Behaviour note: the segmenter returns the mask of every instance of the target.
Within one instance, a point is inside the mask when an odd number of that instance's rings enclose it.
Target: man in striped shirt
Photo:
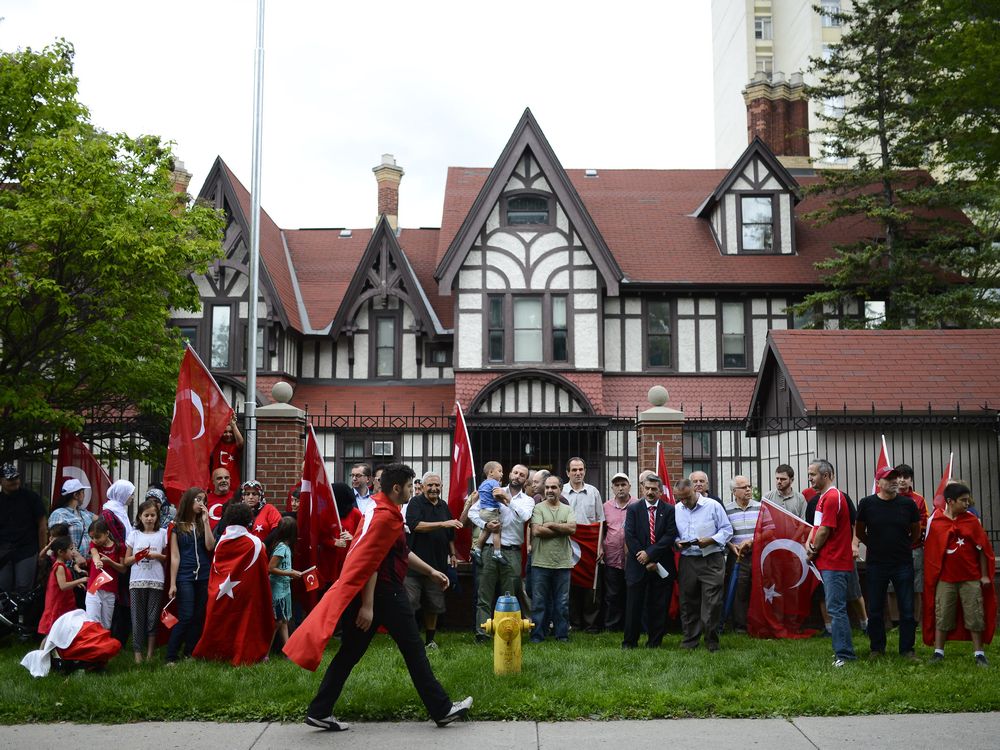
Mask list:
[[[727,545],[728,555],[726,592],[731,584],[732,576],[736,576],[736,594],[732,605],[731,618],[734,629],[737,633],[745,633],[751,584],[752,547],[754,534],[761,505],[752,498],[752,486],[747,476],[737,475],[731,481],[732,499],[725,502],[724,507],[733,529],[733,535]]]

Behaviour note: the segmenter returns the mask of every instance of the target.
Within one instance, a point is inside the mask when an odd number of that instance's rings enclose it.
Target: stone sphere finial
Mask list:
[[[661,407],[665,406],[668,400],[668,392],[666,388],[660,385],[655,385],[649,389],[647,397],[649,402],[655,407]]]
[[[274,401],[278,403],[289,403],[293,394],[293,389],[287,382],[279,381],[274,384],[271,390],[271,396]]]

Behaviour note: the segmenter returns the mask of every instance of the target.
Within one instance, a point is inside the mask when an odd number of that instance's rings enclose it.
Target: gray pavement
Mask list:
[[[691,719],[639,721],[515,722],[467,722],[439,730],[431,723],[357,723],[346,733],[325,733],[297,724],[265,723],[224,724],[187,722],[116,725],[49,724],[0,727],[0,750],[64,750],[68,747],[107,747],[163,750],[277,750],[342,747],[352,750],[383,750],[390,747],[431,747],[435,750],[491,750],[504,748],[594,750],[602,748],[627,748],[631,750],[668,747],[765,748],[772,750],[811,750],[817,748],[952,748],[994,750],[1000,747],[1000,713],[830,717],[807,717],[791,719]]]

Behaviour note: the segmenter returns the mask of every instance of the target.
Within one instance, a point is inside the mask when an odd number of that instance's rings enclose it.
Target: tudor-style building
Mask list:
[[[603,486],[614,471],[638,472],[633,419],[651,385],[663,384],[671,394],[670,405],[686,411],[685,458],[688,468],[705,468],[719,482],[743,456],[747,448],[711,428],[709,420],[745,418],[769,330],[802,327],[787,307],[821,284],[814,263],[833,254],[833,245],[863,236],[866,226],[839,222],[819,230],[801,220],[817,201],[800,197],[800,187],[818,178],[786,169],[765,142],[755,137],[730,170],[565,170],[532,114],[526,110],[492,169],[453,167],[448,172],[441,229],[400,229],[396,226],[401,170],[388,154],[377,168],[379,218],[374,229],[282,229],[262,210],[257,403],[267,402],[271,384],[281,378],[294,385],[293,403],[312,414],[334,476],[343,477],[352,462],[401,460],[447,473],[453,403],[463,404],[479,464],[489,459],[562,469],[567,458],[580,454],[593,464],[592,480]],[[225,258],[197,282],[203,298],[201,313],[177,311],[174,323],[183,329],[235,402],[244,400],[249,193],[219,158],[198,195],[226,212]],[[816,311],[831,329],[847,318],[863,319],[863,307],[849,298],[839,308]]]

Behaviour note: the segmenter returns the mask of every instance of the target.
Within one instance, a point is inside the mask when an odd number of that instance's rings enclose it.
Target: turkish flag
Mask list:
[[[671,505],[675,505],[675,500],[672,493],[672,487],[666,465],[665,453],[662,444],[658,442],[657,445],[656,468],[656,475],[661,479],[663,486],[662,500]]]
[[[590,524],[582,524],[578,523],[574,534],[571,538],[574,566],[571,573],[571,585],[580,587],[591,588],[595,587],[597,554],[600,541],[602,524],[598,523]]]
[[[160,615],[160,621],[167,630],[171,629],[178,623],[178,619],[169,609],[170,605],[175,601],[172,598],[163,608]]]
[[[303,585],[306,591],[313,591],[319,588],[319,579],[315,567],[302,571],[303,575],[302,577]]]
[[[182,493],[189,488],[206,486],[209,478],[211,454],[234,414],[217,383],[192,348],[188,346],[180,367],[163,481],[170,501],[177,504]]]
[[[945,488],[952,477],[953,469],[953,452],[950,454],[948,463],[944,471],[941,479],[935,491],[933,499],[933,509],[943,512],[945,502],[943,493]]]
[[[373,496],[375,504],[371,514],[366,516],[359,535],[355,537],[339,577],[285,644],[283,651],[291,661],[308,670],[315,671],[322,659],[325,648],[347,606],[359,593],[399,538],[403,529],[403,519],[400,509],[381,492]]]
[[[877,459],[874,476],[877,476],[878,472],[883,468],[892,466],[891,465],[884,435],[881,435],[881,445],[879,455]],[[878,480],[873,477],[872,494],[878,493]]]
[[[456,401],[456,423],[450,467],[450,474],[448,498],[448,506],[454,519],[458,519],[462,514],[466,499],[471,489],[475,474],[472,450],[461,405]],[[456,530],[454,541],[458,558],[464,560],[470,559],[471,541],[471,533],[469,529]]]
[[[196,658],[219,661],[228,661],[234,665],[260,662],[268,653],[274,629],[274,620],[268,569],[268,556],[262,542],[242,526],[229,526],[216,546],[209,581],[208,600],[203,633],[193,653]]]
[[[299,509],[297,515],[298,538],[296,545],[296,559],[299,565],[311,566],[319,576],[316,587],[306,588],[307,592],[317,588],[320,580],[325,583],[333,582],[336,573],[335,556],[332,550],[327,553],[323,543],[339,536],[342,524],[313,427],[309,425],[307,432],[303,467],[300,486]],[[304,604],[308,610],[316,603],[316,594],[308,594]]]
[[[69,479],[76,479],[88,487],[85,491],[83,500],[80,507],[96,514],[100,512],[108,490],[112,483],[108,474],[84,443],[72,432],[61,429],[53,500],[60,498],[63,483]]]
[[[801,631],[801,625],[810,613],[813,592],[820,582],[819,572],[806,560],[806,544],[813,527],[793,514],[764,499],[761,504],[753,542],[751,596],[748,614],[748,633],[753,637],[802,638],[810,637],[815,631]]]
[[[109,583],[113,580],[113,576],[107,571],[101,570],[90,583],[87,588],[87,592],[91,594],[96,594],[101,588],[103,586]]]
[[[65,661],[78,661],[87,663],[94,666],[105,665],[118,654],[123,644],[111,636],[110,632],[101,626],[99,622],[85,621],[70,645],[63,648],[57,648],[60,657]]]
[[[982,585],[983,604],[985,619],[985,629],[982,635],[984,644],[991,644],[997,623],[997,597],[994,585],[995,571],[995,555],[987,535],[979,519],[967,511],[950,520],[942,510],[935,510],[928,521],[924,547],[923,632],[924,645],[933,646],[935,633],[935,595],[945,558],[959,549],[959,545],[969,545],[977,548],[986,554],[989,582]],[[947,640],[971,640],[971,635],[964,623],[962,607],[958,605],[956,616],[956,627],[948,633]],[[975,580],[979,580],[979,569],[975,573]]]

